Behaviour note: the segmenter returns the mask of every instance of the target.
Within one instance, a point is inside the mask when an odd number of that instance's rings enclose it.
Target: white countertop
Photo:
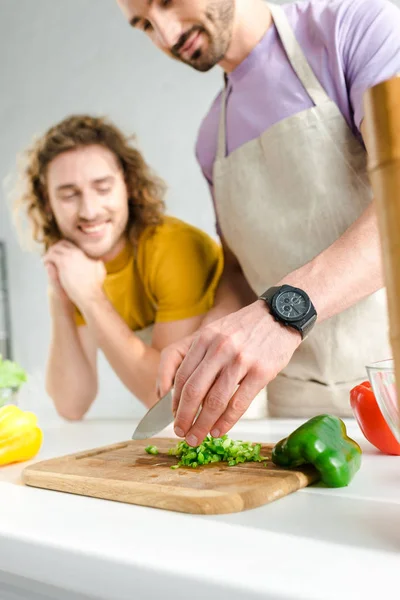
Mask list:
[[[0,468],[0,572],[5,576],[17,577],[66,590],[64,598],[77,598],[76,593],[109,600],[172,598],[178,600],[191,597],[224,600],[280,599],[307,600],[376,599],[386,590],[398,587],[400,560],[400,457],[382,456],[363,438],[355,421],[345,420],[349,435],[359,442],[364,451],[362,468],[348,487],[336,489],[309,487],[263,507],[240,513],[216,516],[189,515],[27,487],[20,484],[20,473],[28,463]],[[95,422],[67,423],[57,421],[44,427],[44,443],[39,455],[32,462],[130,439],[136,422]],[[230,435],[255,441],[275,442],[294,430],[302,421],[285,420],[245,421],[231,431]],[[173,435],[169,427],[159,435]]]

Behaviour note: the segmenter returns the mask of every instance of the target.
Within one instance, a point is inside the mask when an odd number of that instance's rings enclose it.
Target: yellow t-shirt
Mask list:
[[[167,322],[184,319],[206,313],[213,305],[215,292],[223,267],[223,256],[221,247],[203,231],[176,218],[165,216],[161,225],[147,227],[140,236],[135,252],[131,243],[127,243],[119,255],[105,265],[107,273],[103,287],[105,293],[114,308],[132,330],[139,330],[157,322]],[[86,322],[77,308],[74,317],[78,326]]]

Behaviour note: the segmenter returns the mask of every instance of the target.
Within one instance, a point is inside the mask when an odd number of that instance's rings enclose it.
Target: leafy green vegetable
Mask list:
[[[169,455],[176,456],[179,460],[178,464],[170,467],[174,469],[184,466],[195,468],[199,466],[220,462],[227,462],[229,466],[234,466],[240,463],[249,462],[259,462],[266,461],[267,457],[260,455],[261,445],[243,441],[230,439],[227,435],[217,438],[208,435],[199,446],[195,447],[190,446],[183,440],[178,442],[176,446],[168,451]]]
[[[0,388],[14,388],[19,389],[23,383],[27,381],[27,376],[25,371],[16,363],[9,360],[3,360],[0,354]]]
[[[149,454],[156,455],[158,454],[158,450],[156,446],[152,445],[148,445],[145,449],[145,451]]]

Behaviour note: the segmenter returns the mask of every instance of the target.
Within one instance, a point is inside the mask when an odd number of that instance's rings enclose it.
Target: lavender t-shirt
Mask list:
[[[363,94],[369,87],[400,73],[400,10],[388,0],[305,0],[283,5],[290,25],[311,67],[329,96],[338,106],[355,135],[361,139],[359,128],[363,117]],[[272,125],[314,105],[290,65],[275,26],[272,25],[258,44],[245,59],[228,77],[226,128],[226,142],[228,154],[249,141],[258,137]],[[212,191],[212,171],[217,149],[218,130],[221,102],[220,92],[201,125],[196,146],[196,157]]]

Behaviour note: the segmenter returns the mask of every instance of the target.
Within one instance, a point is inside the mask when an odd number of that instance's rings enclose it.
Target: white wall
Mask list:
[[[206,187],[194,158],[194,143],[199,123],[221,84],[221,72],[217,69],[207,74],[201,74],[169,59],[156,50],[144,36],[132,31],[123,19],[114,0],[0,0],[0,181],[15,169],[15,155],[30,142],[33,136],[69,114],[83,111],[98,114],[107,114],[124,130],[136,133],[147,160],[168,182],[170,190],[167,200],[169,212],[201,227],[215,236],[212,207]],[[46,278],[38,255],[21,252],[6,204],[5,193],[0,194],[0,236],[7,244],[12,317],[12,335],[14,356],[30,373],[30,381],[22,393],[23,404],[33,410],[55,412],[44,390],[43,376],[49,338],[49,322],[46,293]],[[143,408],[121,385],[102,357],[100,361],[101,391],[89,417],[134,416],[143,414]]]

